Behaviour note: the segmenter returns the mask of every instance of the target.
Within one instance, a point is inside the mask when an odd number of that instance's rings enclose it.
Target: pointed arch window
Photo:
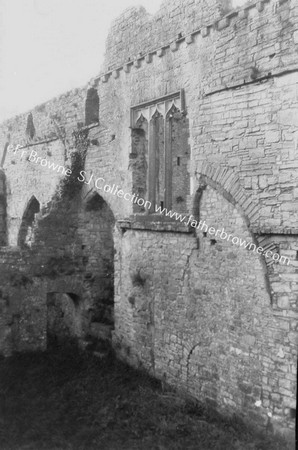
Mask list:
[[[154,213],[158,207],[170,209],[177,212],[187,212],[187,204],[190,188],[189,163],[190,156],[189,137],[189,122],[185,111],[183,90],[155,100],[131,107],[132,150],[130,164],[133,174],[133,193],[149,201],[151,205],[150,212]],[[136,204],[133,212],[144,212],[144,207],[142,211]]]
[[[99,122],[99,97],[96,89],[95,88],[92,88],[88,89],[87,94],[85,105],[85,124],[86,126]]]

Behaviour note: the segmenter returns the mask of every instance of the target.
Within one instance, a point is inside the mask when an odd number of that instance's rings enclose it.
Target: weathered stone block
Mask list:
[[[206,37],[209,33],[209,27],[204,27],[203,29],[202,27],[201,33],[202,37]]]
[[[190,35],[186,36],[185,41],[187,45],[188,43],[188,45],[192,43],[194,39],[193,36],[194,35]]]
[[[271,143],[275,143],[280,141],[281,135],[280,131],[269,131],[265,133],[265,136],[266,142]]]
[[[170,46],[170,48],[172,52],[176,52],[178,50],[179,46],[177,42],[175,41],[176,42],[172,42]]]
[[[245,9],[240,10],[238,13],[238,17],[241,19],[243,19],[247,17],[248,15],[248,9],[245,8]]]

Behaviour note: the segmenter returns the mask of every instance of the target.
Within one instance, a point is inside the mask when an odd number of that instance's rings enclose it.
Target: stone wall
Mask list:
[[[113,23],[108,39],[103,72],[86,86],[36,108],[31,112],[5,122],[0,128],[0,147],[7,150],[2,162],[6,178],[5,201],[0,199],[3,211],[6,204],[7,247],[1,248],[1,353],[47,347],[47,300],[52,297],[63,303],[69,294],[79,299],[79,314],[68,324],[78,338],[86,338],[95,323],[111,323],[113,319],[112,284],[114,274],[114,300],[115,328],[112,341],[119,356],[212,406],[229,413],[235,412],[256,425],[293,435],[296,397],[298,262],[297,228],[298,194],[297,171],[298,113],[298,6],[296,0],[271,0],[252,2],[237,11],[227,6],[228,2],[187,1],[164,3],[157,15],[151,17],[141,8],[129,9]],[[282,264],[189,227],[180,222],[152,214],[115,192],[143,195],[146,200],[153,185],[150,177],[151,113],[167,114],[167,107],[178,109],[183,118],[183,129],[172,129],[173,184],[177,197],[185,197],[185,203],[175,202],[172,209],[206,222],[209,227],[221,229],[289,258],[289,264]],[[21,250],[16,247],[24,214],[33,195],[41,206],[31,225],[33,236]],[[41,158],[73,170],[69,177],[29,159],[32,150]],[[149,105],[149,120],[137,130],[132,122],[133,111],[143,104]],[[25,146],[15,153],[7,148],[7,144]],[[165,138],[159,134],[158,141],[163,148]],[[166,181],[161,174],[158,183],[165,185]],[[119,223],[113,232],[115,219]]]

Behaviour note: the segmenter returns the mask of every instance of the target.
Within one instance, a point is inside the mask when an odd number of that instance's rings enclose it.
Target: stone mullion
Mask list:
[[[164,128],[165,136],[165,165],[165,207],[169,210],[172,206],[172,150],[172,121],[171,117],[167,118],[169,119],[165,118],[165,124]]]

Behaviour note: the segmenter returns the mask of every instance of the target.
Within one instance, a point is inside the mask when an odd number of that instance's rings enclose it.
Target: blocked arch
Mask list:
[[[253,242],[258,248],[260,245],[256,235],[256,226],[250,225],[253,223],[258,223],[259,215],[259,206],[244,190],[240,184],[238,176],[230,168],[215,167],[208,163],[207,163],[202,166],[201,172],[197,174],[197,188],[194,197],[192,214],[198,222],[200,218],[200,203],[202,195],[207,186],[209,186],[220,194],[230,203],[236,207],[250,233]],[[268,294],[269,294],[271,304],[273,304],[272,290],[270,285],[268,268],[270,264],[267,260],[266,262],[264,255],[257,254],[262,265]]]
[[[40,212],[40,204],[36,197],[33,195],[28,202],[23,215],[19,231],[18,238],[18,246],[22,247],[31,245],[33,238],[33,226],[35,219],[35,215]]]
[[[259,210],[260,210],[259,206],[245,191],[241,185],[237,174],[230,169],[225,167],[215,166],[209,163],[203,163],[199,173],[197,175],[198,186],[194,202],[194,215],[198,213],[195,206],[203,191],[208,184],[211,187],[221,194],[225,199],[237,207],[249,229],[256,229],[260,217]]]

